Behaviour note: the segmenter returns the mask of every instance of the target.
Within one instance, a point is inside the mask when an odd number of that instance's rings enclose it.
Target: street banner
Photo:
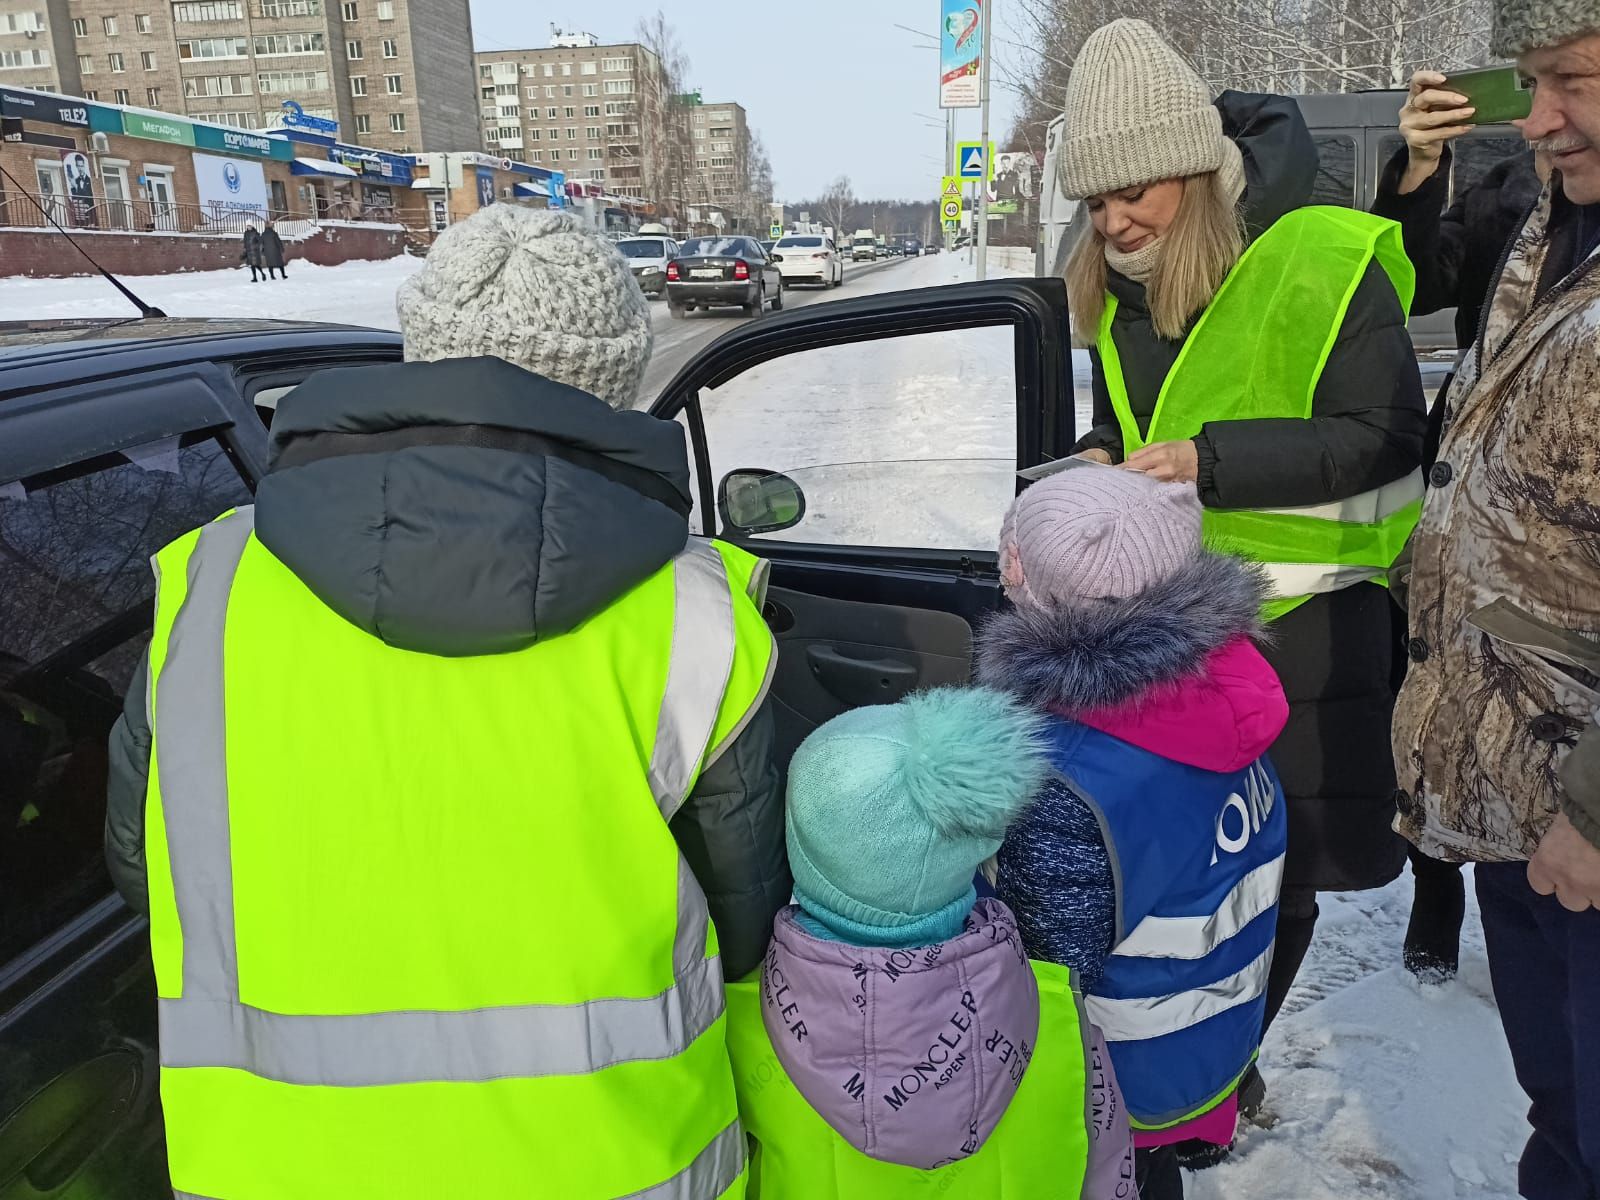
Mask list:
[[[90,161],[84,153],[76,149],[63,149],[60,154],[68,199],[69,223],[82,228],[97,228],[95,208],[93,176]]]
[[[211,154],[197,153],[192,155],[200,205],[210,220],[219,224],[227,222],[235,214],[245,213],[264,219],[268,211],[268,191],[263,168],[259,161],[240,157],[223,157]],[[231,227],[236,228],[238,218],[234,218]]]
[[[981,107],[981,72],[988,66],[982,62],[983,30],[983,0],[941,0],[940,43],[940,107],[947,109]]]

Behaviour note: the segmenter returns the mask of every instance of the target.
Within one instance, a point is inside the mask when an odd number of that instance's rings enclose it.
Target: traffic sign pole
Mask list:
[[[985,178],[979,181],[979,194],[976,216],[978,226],[973,240],[976,246],[976,276],[979,281],[986,280],[988,240],[988,181],[993,169],[990,141],[990,80],[993,70],[991,54],[991,36],[997,0],[986,0],[981,9],[983,25],[982,36],[980,85],[981,127],[980,139],[985,155]]]

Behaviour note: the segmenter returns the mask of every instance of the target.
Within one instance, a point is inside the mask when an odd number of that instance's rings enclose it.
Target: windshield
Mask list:
[[[823,242],[821,237],[798,237],[785,239],[778,243],[778,248],[814,248],[822,246]]]
[[[657,240],[630,240],[617,243],[618,248],[624,256],[631,259],[650,258],[661,258],[666,256],[666,248],[664,242]]]
[[[682,253],[683,257],[720,255],[731,256],[748,253],[750,248],[746,239],[726,237],[706,237],[691,239],[683,244]]]

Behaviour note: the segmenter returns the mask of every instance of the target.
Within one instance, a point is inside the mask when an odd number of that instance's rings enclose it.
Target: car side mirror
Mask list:
[[[806,514],[806,501],[803,491],[792,479],[780,473],[757,469],[741,469],[729,473],[720,483],[718,491],[718,509],[723,527],[730,532],[753,535],[783,531],[797,526]]]

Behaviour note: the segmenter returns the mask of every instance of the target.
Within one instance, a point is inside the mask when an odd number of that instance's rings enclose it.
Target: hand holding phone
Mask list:
[[[1532,95],[1525,82],[1525,77],[1516,66],[1508,64],[1452,74],[1445,85],[1448,90],[1462,96],[1473,110],[1472,124],[1494,124],[1526,119],[1532,111]]]
[[[1408,165],[1400,184],[1401,195],[1414,191],[1436,172],[1446,144],[1471,130],[1476,114],[1466,96],[1450,88],[1444,74],[1429,70],[1419,70],[1412,77],[1406,101],[1400,112],[1399,129],[1407,145]]]

